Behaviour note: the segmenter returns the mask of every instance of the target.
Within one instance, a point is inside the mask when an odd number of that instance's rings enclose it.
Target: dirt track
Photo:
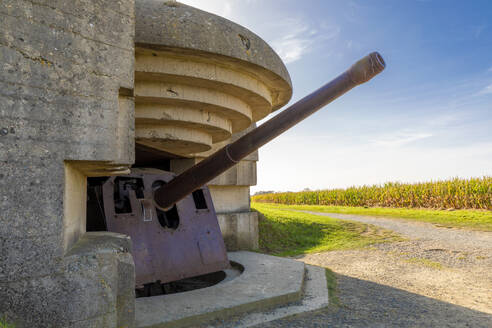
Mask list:
[[[395,219],[334,214],[316,213],[323,215],[373,224],[398,232],[408,240],[400,242],[383,244],[360,250],[337,251],[306,255],[299,259],[307,263],[328,267],[337,273],[341,307],[331,307],[324,311],[295,318],[281,320],[259,326],[262,327],[492,327],[492,232],[478,232],[455,229],[437,228],[431,224]]]

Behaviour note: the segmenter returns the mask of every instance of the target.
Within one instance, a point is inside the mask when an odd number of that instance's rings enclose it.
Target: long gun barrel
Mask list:
[[[233,166],[246,156],[259,148],[334,100],[358,85],[366,82],[385,69],[385,62],[379,53],[373,52],[357,62],[346,71],[333,80],[289,107],[257,128],[253,130],[236,141],[226,146],[176,177],[167,184],[154,191],[154,199],[157,206],[163,209],[169,208],[195,190],[199,188]]]

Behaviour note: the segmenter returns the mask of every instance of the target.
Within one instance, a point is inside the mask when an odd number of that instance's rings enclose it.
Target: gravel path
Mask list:
[[[430,223],[421,222],[402,219],[395,219],[382,217],[364,216],[330,213],[323,213],[307,211],[300,211],[302,212],[346,220],[356,221],[379,226],[396,232],[404,236],[412,238],[419,238],[439,241],[444,245],[454,248],[463,247],[482,248],[492,250],[492,233],[488,232],[472,231],[459,229],[439,228]]]
[[[305,262],[330,268],[337,274],[341,307],[331,306],[326,310],[261,325],[257,327],[408,327],[492,327],[492,233],[443,228],[438,228],[431,224],[399,219],[323,213],[313,213],[348,220],[353,220],[379,226],[397,232],[408,240],[400,242],[380,244],[364,249],[327,252],[303,256],[300,260]]]

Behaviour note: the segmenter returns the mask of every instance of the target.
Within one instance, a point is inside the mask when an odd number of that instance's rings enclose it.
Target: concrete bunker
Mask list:
[[[216,150],[253,128],[255,122],[285,104],[291,96],[290,79],[283,63],[265,42],[244,28],[222,18],[176,2],[144,1],[136,1],[135,75],[135,163],[132,167],[132,173],[143,171],[158,175],[158,169],[179,173],[203,160]],[[144,221],[151,221],[155,215],[163,234],[169,234],[168,239],[179,235],[185,242],[188,238],[198,238],[198,248],[203,266],[214,252],[207,250],[215,241],[194,235],[187,236],[186,210],[175,206],[165,210],[153,206],[150,192],[168,182],[163,179],[153,181],[151,186],[144,186],[144,177],[126,176],[89,178],[87,193],[87,231],[112,231],[108,217],[123,219],[142,217]],[[257,215],[249,209],[249,186],[256,183],[256,152],[209,184],[208,188],[200,188],[191,192],[195,213],[210,212],[215,218],[215,209],[229,250],[254,249],[258,246]],[[156,294],[155,289],[166,293],[172,281],[141,281],[138,267],[145,264],[136,260],[135,247],[139,247],[139,238],[133,237],[137,276],[137,294]],[[176,260],[160,268],[166,271],[184,264]],[[211,225],[200,229],[209,236],[220,229]],[[177,280],[193,278],[183,273],[171,276]],[[166,256],[171,256],[169,249],[174,245],[168,244]],[[182,259],[193,264],[188,254]],[[176,244],[181,252],[192,252],[191,247],[185,251]],[[196,274],[214,274],[206,270]],[[221,277],[221,270],[214,275]],[[165,280],[172,279],[164,275]]]
[[[0,56],[3,62],[0,84],[0,158],[2,162],[0,212],[0,243],[2,250],[0,261],[0,314],[20,327],[141,327],[190,324],[190,320],[213,318],[252,310],[256,306],[276,305],[301,299],[304,286],[320,301],[300,310],[317,308],[327,302],[326,295],[314,295],[327,286],[323,271],[295,261],[245,252],[228,253],[231,260],[244,266],[244,272],[233,280],[179,294],[170,302],[167,295],[135,298],[135,286],[145,297],[156,287],[166,294],[163,284],[229,269],[226,250],[255,249],[258,245],[257,215],[249,209],[249,186],[256,184],[256,151],[236,162],[227,151],[219,151],[224,160],[236,163],[204,187],[194,188],[173,207],[157,207],[151,196],[175,182],[176,175],[197,164],[206,165],[211,154],[254,128],[255,122],[287,103],[292,94],[290,78],[282,61],[264,41],[246,29],[225,19],[173,1],[147,0],[99,0],[88,3],[58,1],[49,4],[25,0],[0,2]],[[169,249],[176,249],[170,263],[147,253],[169,254]],[[196,301],[203,297],[218,297],[222,303],[204,305]],[[359,76],[344,74],[341,79],[351,88]],[[189,303],[206,312],[188,312],[183,305]],[[325,284],[322,288],[312,287],[312,277]],[[168,242],[144,247],[145,242],[157,240]],[[149,226],[131,225],[135,217]],[[148,262],[166,270],[148,270]],[[204,279],[216,282],[221,279],[218,275]],[[286,273],[286,279],[275,279]],[[373,73],[382,67],[372,67]]]

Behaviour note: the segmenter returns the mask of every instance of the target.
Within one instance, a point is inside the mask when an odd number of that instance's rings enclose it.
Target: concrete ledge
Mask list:
[[[250,311],[269,308],[301,300],[305,270],[303,263],[294,260],[248,252],[234,252],[228,254],[230,260],[239,263],[244,266],[244,272],[237,278],[211,287],[177,294],[157,296],[146,298],[137,298],[136,303],[136,327],[142,328],[147,327],[183,327],[195,325],[214,319],[222,319]]]
[[[306,265],[306,273],[304,283],[304,292],[301,300],[287,305],[280,306],[270,310],[265,311],[262,309],[234,317],[224,321],[207,323],[202,327],[211,328],[241,328],[252,327],[264,323],[291,316],[293,316],[325,308],[329,303],[328,291],[327,286],[325,268],[310,265]]]

